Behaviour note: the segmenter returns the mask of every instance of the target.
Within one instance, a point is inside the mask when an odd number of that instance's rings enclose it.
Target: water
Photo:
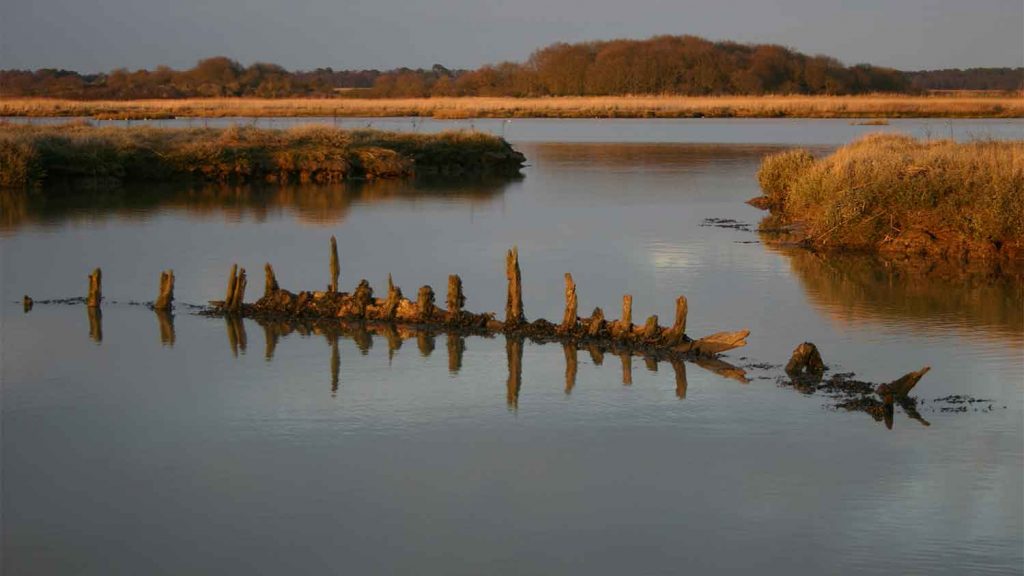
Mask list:
[[[395,573],[661,573],[695,572],[1018,573],[1024,568],[1024,296],[1019,276],[928,277],[862,257],[830,258],[765,246],[755,232],[702,226],[707,218],[730,218],[755,225],[764,214],[742,202],[758,193],[753,177],[761,155],[796,143],[826,150],[866,130],[843,121],[521,121],[476,121],[476,128],[507,132],[531,161],[522,180],[510,182],[377,183],[330,188],[242,189],[140,189],[67,198],[5,197],[0,225],[3,359],[3,566],[5,574],[310,572]],[[250,270],[250,294],[258,295],[261,264],[272,261],[283,288],[312,290],[327,284],[327,239],[337,235],[344,288],[365,277],[381,292],[389,272],[408,295],[425,283],[442,292],[450,272],[462,275],[471,311],[503,310],[505,249],[519,245],[527,317],[561,318],[563,272],[574,273],[583,315],[598,305],[615,318],[623,293],[634,295],[634,322],[653,314],[670,323],[676,295],[688,295],[690,335],[750,327],[749,345],[723,358],[746,371],[746,384],[691,364],[653,366],[634,357],[626,386],[619,357],[579,353],[573,382],[561,346],[524,344],[520,382],[504,337],[455,339],[411,334],[396,351],[383,336],[283,333],[247,320],[240,326],[176,310],[172,328],[135,302],[155,298],[160,269],[174,268],[180,304],[221,298],[229,266],[236,261]],[[916,388],[927,427],[898,413],[891,431],[863,413],[830,410],[828,399],[777,386],[778,366],[805,339],[817,343],[831,369],[881,383],[927,364],[933,369]],[[81,306],[40,305],[24,315],[20,295],[43,299],[80,295],[93,266],[103,266],[106,303],[97,324]],[[1020,136],[1024,122],[953,122],[954,135]],[[943,412],[935,400],[953,393],[987,399],[964,413]],[[458,125],[427,121],[418,130]]]

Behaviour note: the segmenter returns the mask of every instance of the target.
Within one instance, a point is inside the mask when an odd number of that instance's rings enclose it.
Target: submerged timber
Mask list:
[[[0,188],[24,188],[57,181],[89,180],[113,184],[135,181],[155,182],[185,180],[240,183],[251,182],[306,182],[327,183],[353,179],[401,178],[415,176],[517,176],[526,158],[501,138],[477,132],[448,132],[431,135],[307,126],[284,130],[237,126],[224,129],[201,128],[95,127],[83,122],[49,127],[0,123]]]

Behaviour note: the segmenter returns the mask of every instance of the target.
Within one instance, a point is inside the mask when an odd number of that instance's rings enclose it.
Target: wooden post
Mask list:
[[[576,287],[571,273],[565,273],[565,309],[561,326],[563,331],[570,331],[574,329],[577,323],[578,309]]]
[[[632,385],[632,357],[631,353],[627,351],[624,351],[619,354],[622,366],[622,381],[623,385]]]
[[[462,282],[459,275],[449,275],[448,281],[447,304],[447,308],[452,321],[457,320],[461,315],[465,301],[462,286]]]
[[[680,295],[676,301],[675,319],[672,327],[664,333],[667,340],[667,345],[674,345],[684,341],[688,311],[688,303],[687,299],[684,295]]]
[[[331,251],[330,256],[330,266],[331,282],[329,286],[329,290],[332,294],[338,291],[340,272],[337,250],[337,242],[335,236],[332,235],[330,239],[330,247]]]
[[[622,314],[620,320],[614,324],[614,332],[617,337],[628,337],[632,332],[632,296],[627,294],[622,297]]]
[[[570,394],[575,386],[577,373],[577,349],[575,344],[571,342],[563,342],[563,349],[566,361],[565,380],[565,386],[564,390],[566,395]]]
[[[886,384],[882,384],[877,387],[876,393],[883,398],[884,403],[888,404],[892,404],[894,400],[898,401],[906,398],[909,393],[923,376],[930,371],[930,366],[925,366],[921,370],[909,373],[892,382]]]
[[[640,332],[640,337],[646,341],[654,341],[660,336],[661,330],[658,324],[658,315],[652,315],[647,320]]]
[[[419,289],[417,299],[417,308],[420,321],[425,322],[429,322],[434,313],[435,305],[434,306],[435,295],[432,289],[429,285],[424,285]]]
[[[588,322],[587,334],[591,337],[597,337],[605,328],[605,322],[603,310],[599,307],[596,307],[593,312]]]
[[[522,299],[521,284],[521,272],[518,260],[518,252],[517,247],[514,247],[507,252],[506,263],[506,275],[508,282],[508,288],[506,308],[506,326],[517,326],[525,321]]]
[[[394,319],[400,302],[402,298],[402,294],[401,289],[393,285],[391,273],[388,276],[388,291],[386,299],[383,306],[383,319],[390,321]]]
[[[793,352],[790,359],[785,368],[786,373],[792,378],[807,376],[816,378],[820,378],[825,370],[825,366],[819,351],[813,343],[809,342],[803,342]]]
[[[361,279],[357,287],[352,295],[352,299],[355,306],[355,311],[358,318],[365,318],[367,308],[373,301],[373,290],[366,279]]]
[[[102,274],[100,268],[96,268],[89,276],[89,289],[86,303],[89,308],[99,308],[102,300]]]
[[[161,273],[160,282],[160,287],[158,296],[154,303],[154,309],[165,311],[171,309],[172,303],[174,299],[174,287],[175,279],[173,270],[168,270]]]
[[[450,332],[447,336],[448,368],[450,374],[456,374],[461,370],[463,359],[463,355],[465,348],[465,339],[463,336]]]
[[[246,272],[244,268],[240,268],[236,277],[233,289],[229,291],[231,299],[227,304],[227,309],[229,312],[236,313],[240,311],[244,300],[244,296],[247,283],[246,276]]]
[[[34,303],[32,299],[27,295],[23,295],[23,310],[25,314],[32,310]]]
[[[268,297],[279,291],[279,286],[273,269],[270,263],[265,263],[265,286],[264,297]]]
[[[224,307],[229,310],[234,298],[234,293],[237,282],[237,272],[238,268],[237,264],[233,264],[229,275],[224,303]]]

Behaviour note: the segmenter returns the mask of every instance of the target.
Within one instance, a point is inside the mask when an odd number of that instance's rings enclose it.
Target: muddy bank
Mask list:
[[[158,182],[186,180],[228,183],[278,183],[301,182],[330,183],[353,179],[388,179],[435,175],[454,176],[518,176],[526,158],[501,138],[476,132],[450,132],[433,135],[407,134],[367,130],[351,131],[325,127],[303,127],[281,130],[237,126],[224,129],[94,127],[82,122],[59,126],[37,126],[0,123],[0,188],[32,188],[55,182],[89,182],[106,188],[128,182]]]

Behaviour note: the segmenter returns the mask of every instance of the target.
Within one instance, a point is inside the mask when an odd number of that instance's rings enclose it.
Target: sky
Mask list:
[[[523,61],[534,50],[552,43],[618,38],[644,38],[659,34],[691,34],[715,40],[781,44],[809,54],[828,54],[849,65],[864,62],[906,70],[945,68],[1024,66],[1024,0],[598,0],[0,0],[0,68],[66,68],[91,73],[119,68],[190,67],[202,58],[221,54],[244,63],[273,62],[291,69],[429,67],[438,62],[450,68],[472,68],[505,60]]]

